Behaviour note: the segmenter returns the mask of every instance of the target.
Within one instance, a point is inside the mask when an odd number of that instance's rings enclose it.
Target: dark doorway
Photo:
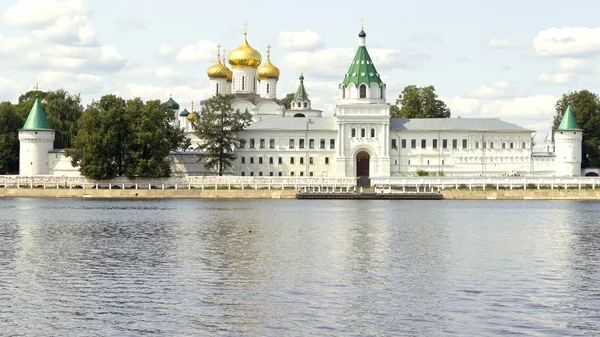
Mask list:
[[[356,176],[359,177],[369,177],[370,175],[370,157],[368,153],[364,151],[362,151],[357,154],[356,159]]]

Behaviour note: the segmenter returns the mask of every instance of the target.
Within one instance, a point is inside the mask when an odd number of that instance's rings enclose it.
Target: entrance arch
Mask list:
[[[356,156],[356,176],[359,177],[369,177],[370,175],[370,156],[368,152],[364,151],[360,151]]]

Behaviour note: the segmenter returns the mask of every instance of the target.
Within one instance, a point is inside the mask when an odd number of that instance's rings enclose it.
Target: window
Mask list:
[[[246,158],[245,157],[241,157],[241,164],[245,164],[246,162]]]
[[[246,146],[246,139],[242,139],[244,138],[240,139],[240,148],[245,148]]]
[[[300,157],[300,164],[304,164],[304,157]]]
[[[510,143],[510,149],[513,149],[514,147],[514,143]]]
[[[309,147],[310,149],[314,149],[315,144],[314,139],[309,139]]]
[[[408,163],[409,166],[411,163],[411,161],[409,159],[407,163]]]
[[[295,144],[294,139],[290,139],[289,142],[289,147],[290,149],[294,149]]]
[[[463,139],[462,142],[462,148],[465,149],[467,148],[467,139]]]
[[[300,173],[300,176],[304,176],[304,172],[302,170]]]
[[[278,176],[282,177],[281,176],[283,175],[282,172],[278,172]]]
[[[258,157],[259,160],[258,161],[259,164],[263,164],[263,157]]]
[[[255,163],[254,158],[255,157],[250,157],[250,164],[254,164]]]
[[[242,76],[242,90],[245,90],[245,77]]]
[[[483,142],[482,144],[484,149],[487,147],[486,144],[486,142]]]
[[[270,149],[274,149],[275,147],[275,139],[270,139],[269,142],[270,140],[269,147]]]
[[[295,164],[295,157],[290,157],[290,164],[293,164],[291,165]]]
[[[255,141],[254,139],[250,139],[250,146],[248,147],[252,148],[255,148]]]
[[[241,173],[241,176],[245,176],[245,172],[243,170]]]
[[[396,139],[392,139],[391,141],[391,145],[392,149],[397,149],[397,141]]]
[[[269,164],[274,164],[274,158],[273,157],[269,157]]]
[[[360,98],[366,98],[366,93],[367,89],[366,84],[365,86],[364,84],[360,86],[360,94],[359,92]]]
[[[308,103],[306,102],[304,102],[304,108],[307,108],[308,107]]]
[[[320,139],[320,149],[325,149],[325,139]]]
[[[433,139],[432,143],[433,143],[432,145],[434,149],[437,149],[438,147],[438,139]]]
[[[490,144],[490,148],[493,149],[494,148],[494,144],[492,141]]]
[[[294,176],[296,174],[293,172],[294,171],[290,172],[290,176]]]
[[[458,142],[457,144],[457,139],[453,139],[452,142],[452,148],[455,149],[459,146],[457,146]]]
[[[371,130],[371,135],[370,133],[371,138],[374,138],[375,136],[375,130],[373,127]]]
[[[309,164],[312,165],[314,164],[314,159],[315,158],[311,157],[309,159]]]
[[[314,175],[314,172],[311,171],[309,174],[311,177]]]
[[[304,149],[305,143],[304,145],[305,141],[304,139],[300,139],[299,142],[299,147],[300,149]]]
[[[335,139],[330,139],[330,149],[335,149]]]
[[[505,149],[506,147],[506,143],[502,143],[502,149]]]
[[[476,149],[479,148],[479,142],[477,142],[476,141],[475,146]]]
[[[447,139],[443,139],[442,142],[442,147],[443,149],[447,149],[448,148],[448,144]]]
[[[366,131],[363,127],[361,130],[361,137],[364,138],[366,137]]]
[[[279,157],[278,160],[278,164],[283,164],[283,157]]]
[[[406,148],[406,139],[402,139],[401,142],[401,146],[402,148]]]
[[[426,141],[427,140],[423,139],[421,141],[421,148],[424,149],[426,148]]]
[[[250,176],[254,176],[254,172],[250,172]]]
[[[269,94],[270,92],[270,85],[268,82],[266,85],[266,93]]]
[[[265,148],[265,141],[264,139],[260,139],[260,146],[261,150],[263,148]]]
[[[442,165],[445,165],[445,160],[442,160]]]
[[[346,91],[344,86],[342,86],[342,98],[345,98],[346,94]]]
[[[263,176],[263,172],[259,172],[259,176]]]
[[[352,128],[351,133],[351,137],[356,137],[356,129],[354,128]]]
[[[328,165],[330,163],[329,158],[330,157],[325,157],[325,164]]]
[[[427,165],[430,165],[430,160],[427,160]]]
[[[526,144],[524,141],[522,144],[522,148],[526,149],[524,148],[526,148]]]
[[[270,172],[269,175],[272,176],[275,174],[272,172]]]
[[[415,139],[411,139],[411,148],[416,148],[416,141]]]
[[[219,83],[216,83],[216,93],[219,93]]]

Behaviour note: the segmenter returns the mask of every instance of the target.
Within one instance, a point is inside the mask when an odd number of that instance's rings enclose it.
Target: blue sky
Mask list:
[[[0,100],[15,100],[39,81],[41,90],[52,90],[62,87],[73,93],[81,93],[85,103],[112,92],[127,98],[138,96],[147,99],[167,99],[172,83],[174,98],[184,107],[207,97],[209,83],[205,70],[215,62],[217,43],[230,51],[242,43],[243,22],[248,21],[248,42],[265,56],[267,44],[272,46],[272,62],[282,70],[277,93],[281,97],[296,89],[300,66],[304,67],[305,83],[314,107],[324,110],[325,116],[331,116],[336,102],[337,87],[350,63],[356,47],[361,18],[364,18],[369,51],[388,88],[388,101],[392,103],[406,85],[434,85],[440,98],[451,108],[453,117],[495,117],[545,133],[551,124],[556,99],[564,92],[583,89],[596,91],[600,69],[600,30],[597,18],[600,8],[600,1],[507,1],[497,2],[468,0],[446,1],[312,1],[199,1],[177,0],[166,1],[138,0],[4,0],[0,4]]]

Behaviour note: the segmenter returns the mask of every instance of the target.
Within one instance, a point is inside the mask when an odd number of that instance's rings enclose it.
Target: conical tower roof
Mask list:
[[[309,100],[307,92],[304,85],[304,77],[302,73],[299,78],[300,82],[300,83],[294,97],[294,101],[307,101]]]
[[[558,130],[563,131],[574,131],[581,130],[577,123],[577,122],[574,115],[572,111],[571,105],[569,102],[567,109],[563,115],[563,117],[560,124],[558,128]]]
[[[384,85],[372,61],[365,45],[361,44],[358,49],[351,65],[344,78],[343,85],[347,87],[351,83],[355,84],[358,88],[359,85],[364,83],[369,87],[372,83],[376,83],[380,86]],[[366,38],[366,34],[363,29],[359,34],[359,38],[364,39]]]
[[[36,94],[36,99],[31,110],[27,119],[22,129],[25,130],[52,130],[50,126],[47,118],[43,108],[39,100],[39,98]]]

